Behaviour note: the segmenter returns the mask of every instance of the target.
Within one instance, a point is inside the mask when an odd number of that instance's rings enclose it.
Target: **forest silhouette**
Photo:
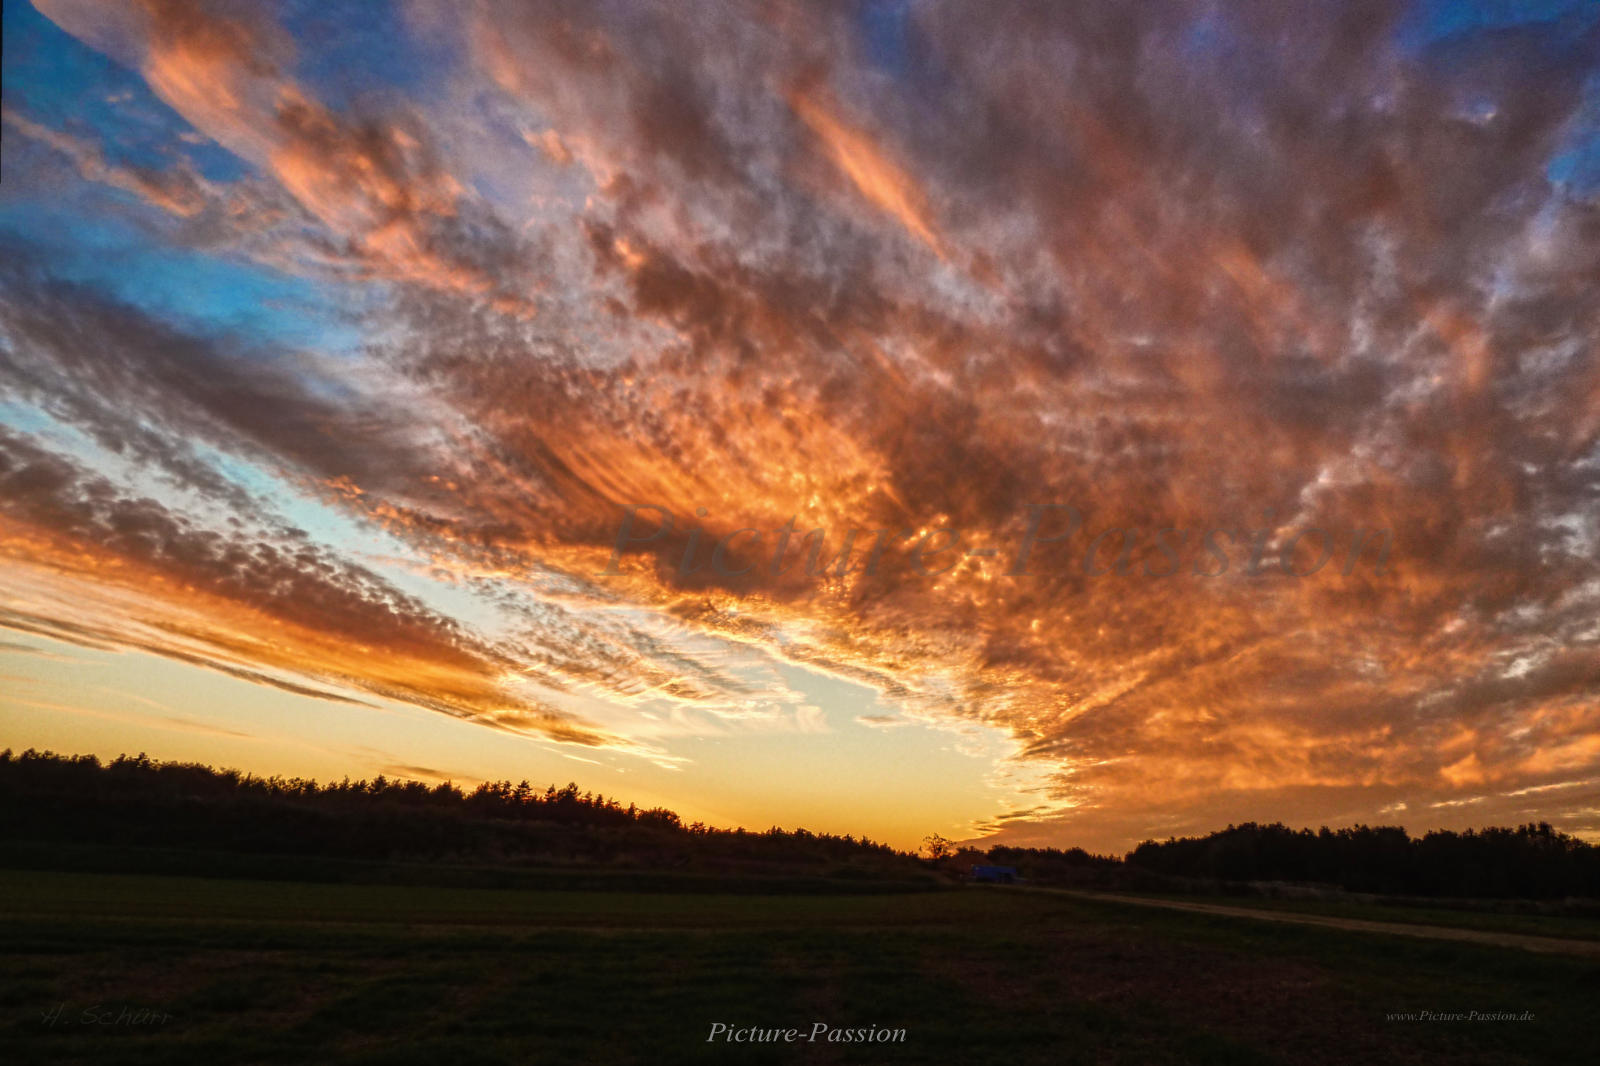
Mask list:
[[[106,763],[93,755],[0,751],[0,833],[15,864],[81,862],[86,849],[119,849],[125,865],[141,848],[222,856],[299,856],[274,874],[335,869],[311,860],[359,860],[462,866],[676,872],[709,875],[711,885],[736,886],[741,878],[808,877],[813,883],[936,887],[981,863],[1012,865],[1030,882],[1092,888],[1200,891],[1267,882],[1322,886],[1350,892],[1439,898],[1528,899],[1600,898],[1600,848],[1541,823],[1411,835],[1396,825],[1295,830],[1279,823],[1234,825],[1206,836],[1143,842],[1123,857],[1093,855],[1079,848],[954,847],[929,860],[862,837],[774,827],[763,831],[709,827],[661,807],[644,808],[578,788],[487,781],[468,791],[452,784],[378,778],[325,783],[125,755]],[[212,859],[218,873],[242,869],[235,861]]]

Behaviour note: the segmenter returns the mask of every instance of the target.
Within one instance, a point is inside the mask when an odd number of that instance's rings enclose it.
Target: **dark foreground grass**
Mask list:
[[[944,1063],[1509,1063],[1585,1061],[1600,987],[1600,967],[1586,960],[1136,908],[1106,902],[995,890],[865,896],[599,894],[258,882],[6,871],[0,874],[0,1062],[11,1063]],[[813,1025],[904,1028],[904,1044],[707,1044],[714,1022],[808,1030]],[[1392,1012],[1532,1011],[1529,1022],[1388,1021]]]
[[[1592,941],[1600,940],[1600,918],[1583,915],[1520,913],[1457,906],[1354,900],[1287,899],[1240,895],[1206,895],[1140,892],[1128,894],[1150,899],[1183,903],[1198,903],[1329,917],[1411,924]]]

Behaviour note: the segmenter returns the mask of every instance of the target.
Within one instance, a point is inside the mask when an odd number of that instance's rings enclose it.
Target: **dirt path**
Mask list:
[[[1055,891],[1080,898],[1230,917],[1238,917],[1363,932],[1469,942],[1541,952],[1600,958],[1600,941],[1567,939],[1535,935],[1418,924],[1367,920],[1195,902],[1159,899],[1103,893],[1039,889],[1043,891]]]

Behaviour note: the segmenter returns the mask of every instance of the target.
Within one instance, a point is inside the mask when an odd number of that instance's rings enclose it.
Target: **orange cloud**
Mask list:
[[[1594,492],[1597,299],[1593,205],[1550,184],[1545,163],[1582,103],[1583,63],[1556,47],[1473,65],[1398,52],[1386,31],[1315,10],[1260,24],[1223,12],[1212,29],[1261,58],[1262,83],[1196,48],[1182,5],[1008,7],[977,28],[957,4],[911,5],[906,70],[885,70],[843,8],[485,3],[438,6],[429,23],[455,52],[443,101],[338,111],[292,76],[299,43],[243,7],[148,4],[123,12],[47,3],[66,28],[142,70],[156,95],[262,171],[340,275],[386,282],[365,350],[337,366],[138,315],[25,260],[6,268],[5,373],[20,397],[163,486],[124,476],[93,488],[35,456],[17,470],[57,483],[53,510],[12,514],[13,555],[80,589],[148,599],[152,646],[464,714],[486,724],[624,743],[648,730],[640,708],[756,721],[796,694],[747,674],[797,672],[869,686],[901,719],[1002,734],[1028,796],[985,828],[1005,836],[1090,834],[1107,844],[1249,818],[1351,820],[1477,804],[1504,812],[1592,769],[1597,675]],[[493,636],[357,573],[365,544],[305,546],[282,529],[238,531],[261,501],[197,444],[264,469],[383,540],[387,566],[498,611]],[[634,504],[668,509],[677,523],[602,579],[624,512]],[[1037,546],[1028,577],[1006,572],[1039,504],[1079,507],[1083,529]],[[806,568],[809,548],[830,561],[850,531],[887,534],[878,571]],[[916,541],[939,528],[962,533],[948,571],[914,574]],[[549,692],[611,708],[604,727],[548,716]],[[96,167],[91,147],[46,136],[91,180],[158,188]],[[86,640],[136,639],[104,620],[123,601],[108,595],[84,616]],[[738,579],[708,566],[709,547],[746,529],[733,557]],[[1495,98],[1493,122],[1465,122],[1448,101]],[[792,519],[792,566],[773,570],[774,533]],[[1160,531],[1183,537],[1180,565],[1164,573]],[[1353,565],[1346,554],[1358,529],[1385,534]],[[134,505],[147,494],[188,501],[163,516]],[[1331,559],[1311,578],[1293,575],[1326,542]],[[906,234],[965,272],[907,253]],[[1098,536],[1106,574],[1083,565]]]
[[[945,252],[929,221],[925,196],[905,170],[894,162],[863,130],[839,118],[834,112],[804,91],[796,90],[790,94],[789,101],[795,112],[818,137],[829,159],[866,199],[898,221],[904,228],[943,259]]]

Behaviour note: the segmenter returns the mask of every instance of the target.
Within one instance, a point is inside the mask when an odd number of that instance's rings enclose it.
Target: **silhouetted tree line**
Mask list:
[[[1067,849],[995,845],[983,850],[971,845],[946,849],[942,857],[935,857],[934,865],[951,876],[965,879],[974,865],[1013,866],[1025,880],[1038,885],[1105,890],[1123,890],[1161,887],[1154,876],[1144,877],[1132,874],[1119,857],[1094,854],[1077,847]]]
[[[1547,823],[1459,832],[1437,830],[1415,838],[1394,826],[1294,830],[1280,823],[1236,825],[1204,837],[1143,842],[1123,859],[1073,849],[954,846],[920,866],[914,856],[863,838],[795,830],[713,829],[661,807],[642,808],[569,785],[539,789],[529,783],[489,782],[467,791],[455,786],[378,778],[324,783],[124,755],[104,765],[96,757],[0,751],[0,840],[186,849],[193,851],[510,865],[565,865],[728,874],[796,874],[870,878],[915,876],[930,866],[955,879],[976,864],[1014,865],[1030,882],[1097,888],[1192,888],[1197,884],[1291,882],[1388,895],[1519,899],[1600,898],[1600,848],[1556,831]]]
[[[1401,827],[1358,825],[1347,829],[1294,830],[1282,824],[1245,823],[1202,837],[1143,842],[1127,856],[1126,864],[1169,877],[1238,882],[1279,881],[1333,885],[1350,891],[1397,895],[1543,899],[1600,896],[1600,848],[1539,823],[1510,828],[1494,827],[1461,832],[1436,830],[1413,838]]]
[[[467,792],[450,783],[428,784],[384,778],[323,783],[300,778],[264,777],[189,763],[153,761],[141,753],[102,764],[96,757],[0,751],[0,837],[13,840],[112,844],[219,851],[485,863],[605,864],[618,867],[759,873],[804,871],[831,876],[921,873],[912,856],[861,837],[774,828],[764,831],[713,829],[661,807],[643,808],[569,785],[539,789],[527,783],[489,782]]]
[[[994,845],[985,852],[986,860],[991,864],[1016,866],[1020,869],[1027,868],[1036,876],[1053,869],[1079,869],[1119,865],[1120,860],[1115,857],[1088,853],[1084,849],[1076,847],[1065,849],[1030,847],[1026,848],[998,845]]]

